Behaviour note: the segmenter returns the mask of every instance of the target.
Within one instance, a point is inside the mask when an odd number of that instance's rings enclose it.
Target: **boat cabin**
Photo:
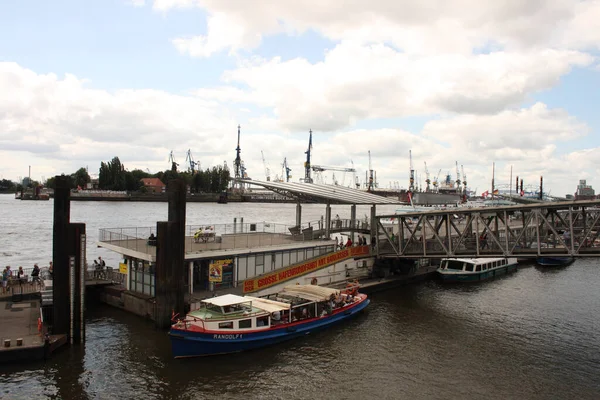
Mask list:
[[[188,313],[185,321],[204,330],[230,332],[234,331],[238,333],[248,330],[260,330],[307,319],[324,317],[332,314],[335,309],[351,304],[355,301],[355,296],[351,294],[342,294],[340,290],[310,285],[294,285],[286,287],[278,293],[262,298],[229,294],[203,300],[199,308]]]
[[[482,272],[513,264],[509,259],[503,258],[476,258],[472,259],[443,259],[439,270],[450,272]]]

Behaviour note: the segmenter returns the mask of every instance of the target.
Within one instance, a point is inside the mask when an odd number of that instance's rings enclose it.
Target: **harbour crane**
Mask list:
[[[413,151],[409,150],[409,190],[410,192],[414,192],[415,177],[415,172],[413,167],[412,156],[412,152]]]
[[[459,191],[460,191],[461,186],[460,188],[461,183],[459,170],[458,163],[459,162],[455,161],[456,169],[456,190]]]
[[[178,165],[179,165],[175,160],[174,156],[173,151],[171,151],[169,157],[169,161],[171,164],[171,170],[174,172],[178,171],[177,170]]]
[[[311,183],[313,182],[311,176],[311,166],[310,161],[311,161],[312,139],[312,130],[309,130],[309,143],[307,151],[305,153],[307,156],[306,161],[304,164],[305,169],[305,173],[304,182],[307,183]]]
[[[360,188],[360,184],[355,170],[353,173],[353,183],[356,189],[358,189]],[[351,161],[352,169],[354,169],[354,164],[352,160]]]
[[[374,190],[374,177],[371,160],[371,154],[369,149],[368,151],[368,173],[369,171],[367,182],[367,191],[369,191],[369,192]]]
[[[463,184],[464,192],[466,195],[467,193],[467,179],[466,174],[465,174],[463,165],[461,164],[462,183]]]
[[[240,125],[238,125],[237,146],[235,150],[236,150],[236,157],[234,161],[234,177],[238,179],[242,177],[241,164],[242,164],[241,157],[240,152],[241,154],[240,141],[240,135],[241,129]]]
[[[270,181],[270,169],[265,159],[263,151],[261,149],[261,153],[264,169],[265,171],[266,181]]]
[[[290,182],[289,181],[292,177],[291,173],[290,175],[291,170],[292,169],[288,167],[287,160],[285,157],[282,166],[283,170],[283,174],[281,175],[285,175],[286,182]]]
[[[430,192],[430,182],[431,184],[430,176],[426,162],[424,162],[424,165],[426,177],[425,183],[426,181],[426,192]]]
[[[190,150],[189,148],[186,154],[186,162],[187,162],[189,166],[189,170],[193,175],[196,171],[200,170],[200,162],[198,161],[194,161]]]
[[[346,172],[350,172],[354,173],[357,171],[352,167],[353,168],[341,167],[336,167],[317,165],[312,165],[311,169],[314,172],[320,173],[326,171],[335,171],[344,172],[344,174],[342,180],[342,185],[346,184],[345,183],[345,174]],[[335,184],[336,180],[334,175],[333,179]]]
[[[441,173],[441,169],[440,168],[436,177],[435,177],[433,181],[433,185],[436,190],[437,191],[439,183],[439,177]]]

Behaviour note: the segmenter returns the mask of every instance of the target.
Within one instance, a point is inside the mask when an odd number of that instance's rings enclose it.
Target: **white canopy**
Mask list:
[[[290,309],[290,304],[264,298],[260,298],[249,296],[245,296],[244,298],[252,301],[252,305],[257,308],[261,309],[267,312],[272,313],[278,311],[286,311]]]
[[[313,301],[327,301],[332,295],[336,296],[340,294],[340,291],[336,289],[323,287],[314,285],[291,285],[286,287],[279,293],[298,297]]]
[[[202,300],[202,302],[212,304],[218,306],[228,306],[243,303],[249,303],[251,300],[241,296],[230,294],[219,296]]]

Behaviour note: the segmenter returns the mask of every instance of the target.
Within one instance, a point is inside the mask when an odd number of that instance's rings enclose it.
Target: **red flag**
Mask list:
[[[485,190],[487,191],[483,192],[481,196],[483,197],[487,197],[489,195],[489,191]]]
[[[524,196],[524,191],[522,190],[521,189],[520,196]]]

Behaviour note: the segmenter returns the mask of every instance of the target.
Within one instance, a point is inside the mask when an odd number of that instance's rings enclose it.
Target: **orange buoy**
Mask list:
[[[38,332],[40,332],[41,334],[42,328],[42,322],[41,317],[38,317]]]

